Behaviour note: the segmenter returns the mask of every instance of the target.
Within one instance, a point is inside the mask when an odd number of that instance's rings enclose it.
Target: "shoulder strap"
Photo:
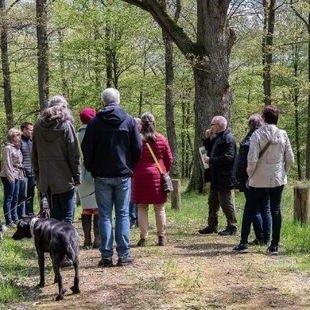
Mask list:
[[[163,174],[163,171],[153,151],[150,145],[148,144],[150,143],[146,143],[147,146],[153,158],[153,159],[157,166],[161,174]]]
[[[258,159],[259,158],[263,157],[262,156],[268,148],[270,146],[271,142],[270,139],[261,151],[260,151]]]
[[[263,157],[262,156],[268,148],[270,146],[271,142],[271,141],[270,139],[264,147],[259,154],[259,158]],[[279,130],[275,130],[277,131],[275,132],[274,137],[278,134]]]

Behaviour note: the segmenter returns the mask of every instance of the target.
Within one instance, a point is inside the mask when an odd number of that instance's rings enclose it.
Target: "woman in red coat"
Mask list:
[[[173,159],[170,147],[166,138],[161,134],[156,131],[155,117],[150,112],[146,112],[141,117],[141,135],[143,143],[143,147],[141,159],[137,163],[134,168],[132,194],[132,202],[138,204],[138,219],[140,231],[140,239],[137,245],[140,246],[145,246],[146,241],[148,234],[148,205],[153,204],[155,212],[156,225],[158,240],[158,245],[163,246],[165,242],[165,234],[166,218],[164,205],[167,200],[167,195],[164,191],[161,179],[161,174],[148,148],[146,143],[149,143],[164,173],[169,171],[172,165]]]

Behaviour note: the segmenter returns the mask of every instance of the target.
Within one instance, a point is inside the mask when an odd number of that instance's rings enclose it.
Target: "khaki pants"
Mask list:
[[[148,209],[149,205],[139,204],[138,205],[138,222],[140,230],[140,238],[146,239],[148,235],[148,226],[149,228],[148,219]],[[154,204],[155,218],[156,222],[157,234],[158,237],[163,236],[165,235],[166,219],[164,204]]]

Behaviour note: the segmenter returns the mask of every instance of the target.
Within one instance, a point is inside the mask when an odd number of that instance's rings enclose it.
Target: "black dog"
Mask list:
[[[0,223],[0,240],[2,240],[5,232],[7,229],[7,228],[4,224]]]
[[[61,222],[55,219],[49,218],[26,217],[18,221],[17,226],[17,230],[12,237],[15,240],[20,240],[24,238],[29,238],[34,237],[35,246],[38,256],[38,261],[40,273],[40,282],[37,287],[44,287],[45,283],[44,270],[44,253],[49,252],[52,260],[53,268],[55,274],[54,283],[58,283],[59,293],[55,300],[62,300],[65,292],[63,286],[62,277],[60,273],[60,265],[62,260],[66,257],[71,260],[75,269],[74,285],[70,288],[74,294],[80,293],[79,286],[79,258],[78,254],[79,248],[79,244],[78,233],[72,224],[64,222]]]

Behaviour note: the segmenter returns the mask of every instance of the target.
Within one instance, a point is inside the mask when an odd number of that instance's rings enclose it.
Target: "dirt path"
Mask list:
[[[53,276],[50,268],[47,277],[47,286],[41,290],[38,301],[33,304],[34,309],[164,309],[310,309],[310,282],[308,274],[294,271],[296,263],[292,257],[284,255],[270,256],[265,253],[266,247],[254,247],[249,254],[238,254],[232,253],[231,249],[238,241],[238,237],[221,237],[217,235],[202,236],[188,232],[182,237],[170,234],[167,246],[163,247],[155,246],[155,236],[152,235],[148,246],[144,248],[132,247],[132,254],[136,259],[134,265],[126,267],[98,268],[99,250],[80,250],[80,281],[81,295],[71,295],[69,289],[72,285],[73,277],[73,269],[64,270],[63,275],[65,286],[68,290],[63,301],[55,302],[57,287],[52,283]],[[35,284],[37,278],[32,281]]]

